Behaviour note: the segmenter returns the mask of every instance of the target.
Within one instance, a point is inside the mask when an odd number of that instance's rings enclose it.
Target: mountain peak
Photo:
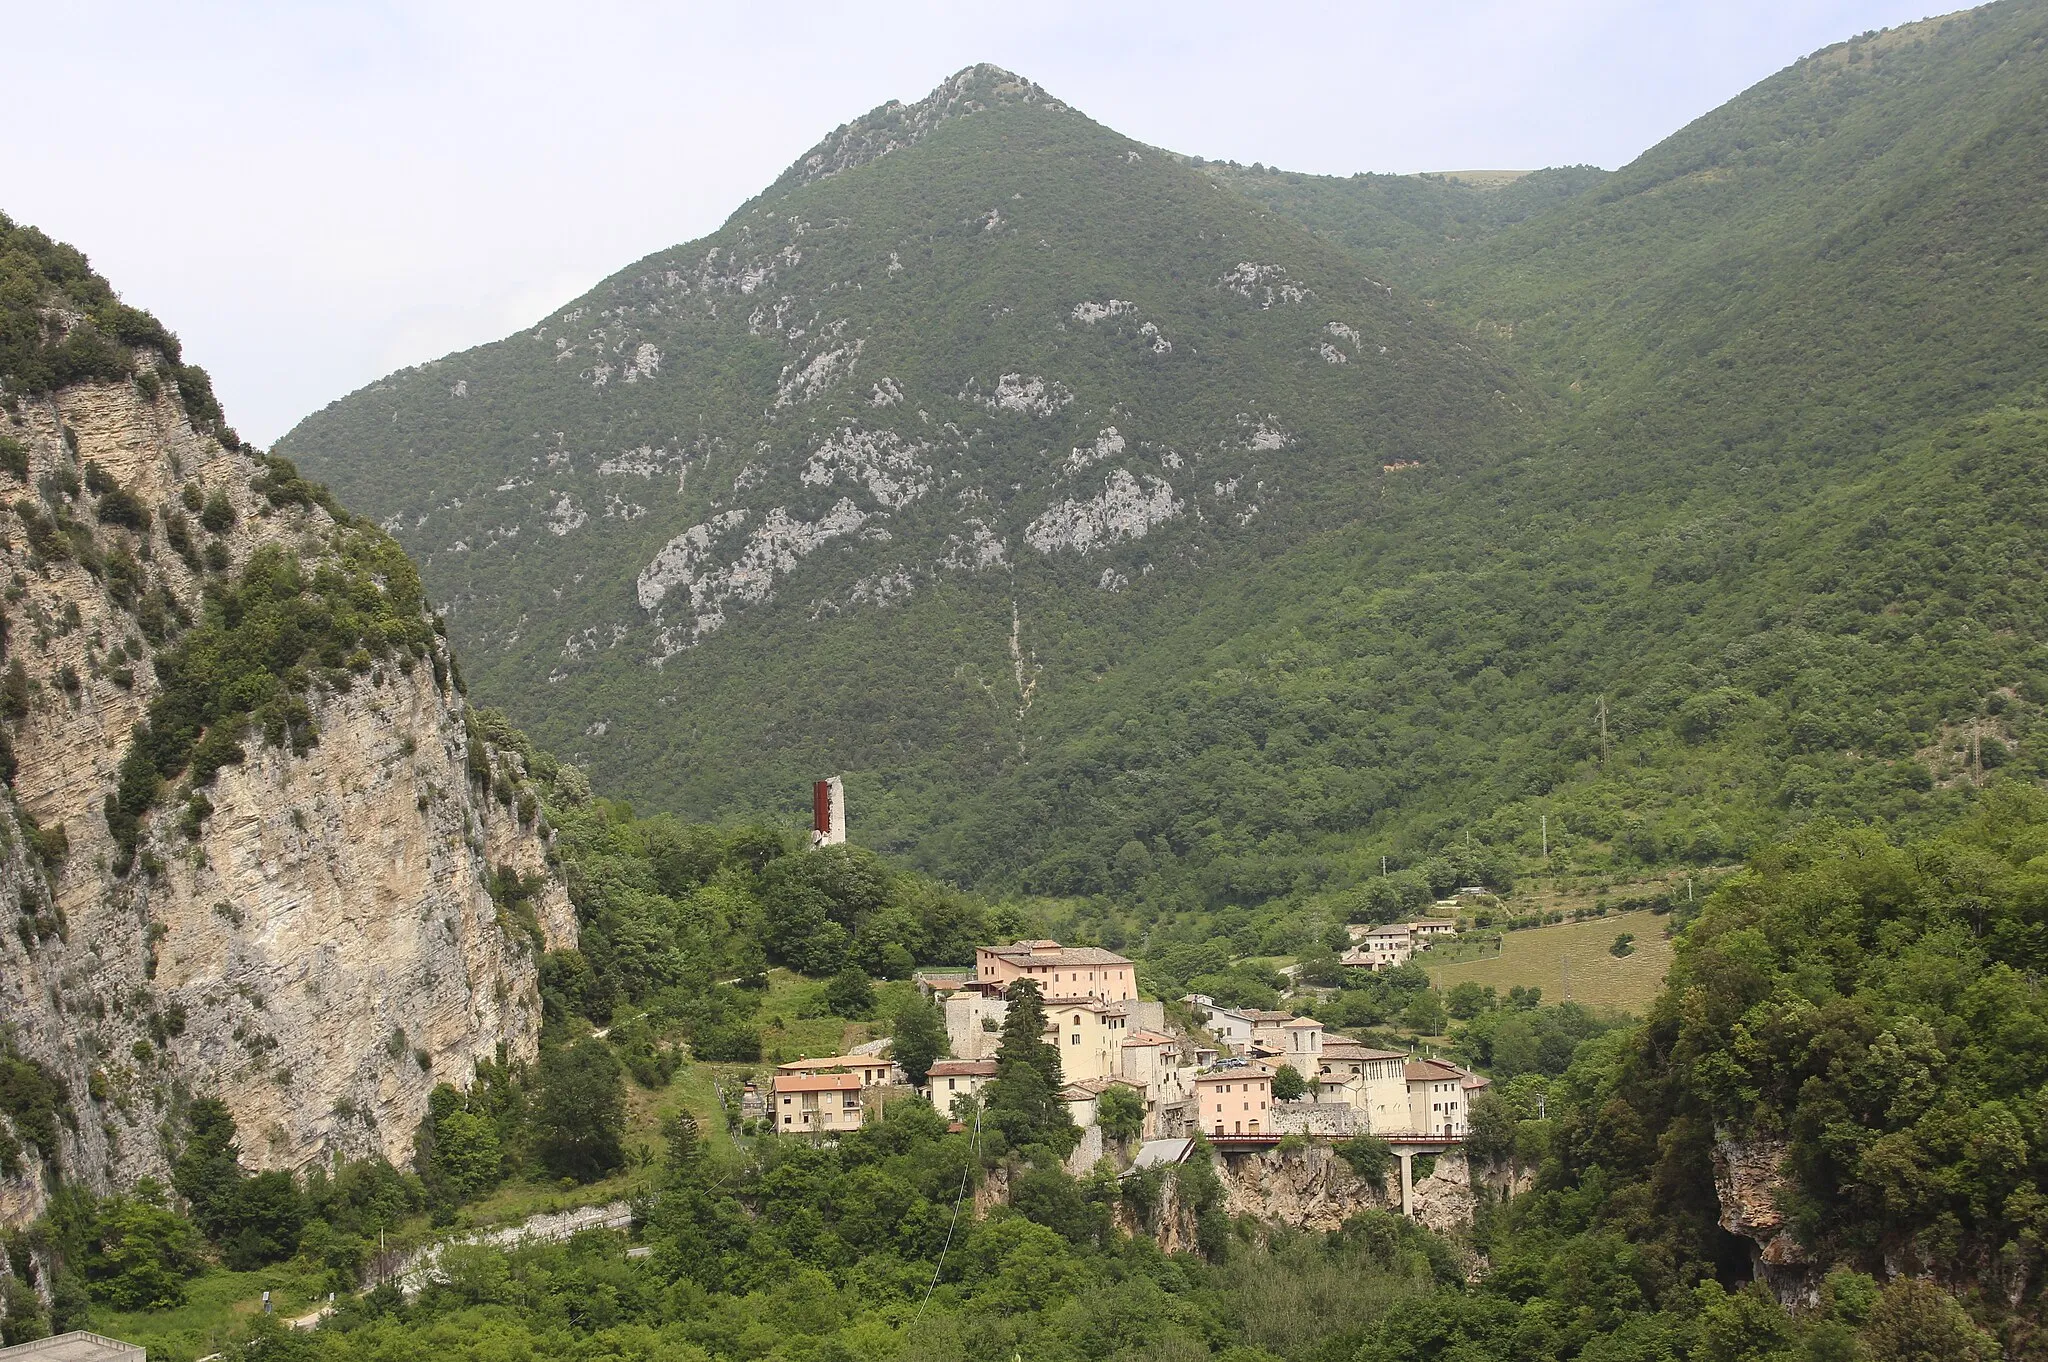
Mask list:
[[[848,171],[924,140],[941,122],[1006,106],[1032,105],[1054,112],[1072,112],[1071,108],[1032,82],[993,64],[981,63],[964,68],[941,83],[924,98],[910,105],[892,99],[861,117],[840,126],[788,168],[767,193],[776,194]]]

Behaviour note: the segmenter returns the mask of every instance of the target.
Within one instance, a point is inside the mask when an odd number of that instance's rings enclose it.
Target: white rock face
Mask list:
[[[1039,376],[1025,376],[1011,372],[1001,376],[993,393],[981,395],[972,385],[960,394],[961,400],[972,402],[993,413],[1012,413],[1035,417],[1049,416],[1074,402],[1074,394],[1060,382]]]
[[[932,447],[924,441],[907,442],[893,430],[870,431],[848,424],[826,439],[812,455],[799,476],[805,486],[828,486],[842,480],[862,485],[879,505],[900,510],[925,495],[934,483],[934,470],[922,458]]]
[[[825,350],[800,365],[794,364],[785,367],[778,382],[775,407],[784,408],[810,401],[826,392],[841,378],[850,374],[864,345],[864,341],[856,340],[850,345]]]
[[[1289,279],[1287,271],[1282,266],[1245,261],[1240,263],[1217,281],[1219,287],[1257,303],[1263,309],[1269,309],[1276,305],[1298,305],[1312,298],[1313,292]]]
[[[1046,510],[1026,527],[1024,540],[1043,555],[1068,550],[1082,554],[1122,541],[1144,537],[1152,528],[1182,514],[1183,503],[1174,497],[1172,487],[1162,479],[1146,476],[1141,480],[1120,467],[1110,474],[1101,493],[1085,501],[1066,500]]]
[[[1332,365],[1339,365],[1348,363],[1348,356],[1341,350],[1328,342],[1324,342],[1319,345],[1318,352],[1325,362]]]
[[[63,935],[0,938],[0,1015],[18,1047],[65,1083],[77,1121],[56,1152],[65,1179],[100,1191],[169,1172],[163,1133],[173,1088],[220,1097],[236,1115],[245,1161],[259,1168],[298,1168],[338,1155],[380,1154],[402,1164],[434,1083],[465,1084],[501,1043],[515,1059],[535,1054],[540,1014],[535,940],[499,914],[483,884],[495,863],[544,878],[533,926],[547,946],[573,945],[576,925],[564,890],[546,863],[546,838],[470,785],[462,698],[438,685],[428,662],[384,663],[343,692],[316,690],[308,697],[319,740],[303,758],[245,736],[246,760],[218,771],[196,840],[177,829],[179,806],[168,801],[146,818],[138,866],[122,879],[102,810],[136,723],[159,692],[152,654],[129,660],[130,687],[117,685],[97,648],[136,635],[135,619],[75,562],[32,569],[18,528],[0,557],[26,584],[27,604],[54,619],[75,607],[79,625],[41,634],[17,626],[12,649],[41,688],[15,734],[17,804],[47,830],[62,825],[70,850],[47,878],[25,859],[25,836],[11,806],[0,802],[0,892],[65,923]],[[334,525],[320,509],[274,509],[249,486],[258,466],[189,428],[167,386],[153,403],[126,385],[73,387],[0,423],[30,450],[31,480],[67,465],[59,423],[76,433],[79,461],[94,460],[149,506],[174,506],[187,479],[230,498],[239,522],[223,539],[237,567],[266,544],[319,555]],[[201,582],[163,542],[157,520],[150,573],[196,615]],[[18,1227],[43,1209],[42,1177],[0,1182],[0,1222]],[[149,1021],[181,1010],[183,1030],[144,1047]],[[129,531],[100,527],[103,546],[135,542]],[[81,681],[69,697],[53,678],[69,666]]]
[[[1009,560],[1005,543],[980,517],[971,517],[966,521],[967,535],[948,535],[948,551],[941,564],[948,568],[977,571],[1006,565]]]
[[[1294,437],[1280,425],[1276,418],[1270,415],[1264,415],[1256,418],[1248,414],[1239,414],[1237,421],[1243,433],[1244,448],[1253,451],[1270,451],[1288,448],[1294,443]]]
[[[674,586],[694,582],[699,566],[707,560],[713,541],[744,522],[747,516],[745,509],[734,509],[713,517],[710,521],[692,526],[671,539],[639,575],[636,582],[636,599],[643,610],[654,610]]]
[[[1136,304],[1127,300],[1110,299],[1102,303],[1085,301],[1075,306],[1070,315],[1073,321],[1086,325],[1092,325],[1103,320],[1129,314],[1135,311]]]
[[[1074,448],[1062,465],[1062,472],[1069,474],[1079,472],[1107,459],[1122,455],[1126,448],[1126,441],[1115,426],[1102,429],[1092,444],[1085,448]]]
[[[858,532],[870,517],[849,499],[842,498],[816,522],[793,518],[782,506],[768,510],[730,562],[712,552],[719,540],[747,518],[745,510],[728,511],[673,538],[639,576],[635,592],[643,609],[655,612],[678,586],[688,589],[690,621],[663,627],[655,661],[661,661],[724,626],[726,603],[749,604],[769,599],[776,582],[827,541]]]
[[[561,538],[588,522],[588,513],[577,506],[568,493],[559,494],[544,521],[544,526],[550,534]]]

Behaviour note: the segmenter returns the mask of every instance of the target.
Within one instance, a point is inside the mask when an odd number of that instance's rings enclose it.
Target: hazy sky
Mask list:
[[[1184,152],[1328,173],[1625,163],[1656,141],[1808,51],[1863,31],[1924,17],[1928,0],[1553,0],[1250,4],[1073,2],[648,5],[599,3],[33,3],[5,0],[14,134],[0,143],[0,210],[82,248],[132,303],[154,310],[213,374],[231,419],[245,437],[267,445],[303,415],[392,369],[506,335],[643,254],[706,233],[832,127],[890,98],[912,99],[976,60],[1006,65],[1123,133]]]

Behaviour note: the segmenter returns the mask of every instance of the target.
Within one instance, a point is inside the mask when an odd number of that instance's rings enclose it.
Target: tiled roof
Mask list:
[[[1322,1050],[1322,1057],[1326,1059],[1365,1060],[1397,1059],[1406,1061],[1408,1057],[1406,1053],[1378,1049],[1366,1046],[1347,1037],[1335,1036],[1326,1038]]]
[[[1133,1033],[1123,1042],[1123,1046],[1148,1046],[1169,1045],[1175,1043],[1174,1037],[1146,1030],[1140,1030]]]
[[[779,1074],[774,1081],[773,1088],[778,1093],[788,1093],[843,1090],[848,1091],[857,1090],[862,1086],[856,1074],[836,1074],[812,1075]]]
[[[1447,1081],[1462,1080],[1464,1073],[1454,1066],[1435,1060],[1411,1061],[1404,1070],[1405,1076],[1409,1081]]]
[[[780,1073],[800,1073],[808,1071],[839,1070],[858,1068],[888,1068],[892,1061],[878,1055],[841,1055],[786,1062],[777,1066]]]
[[[993,1059],[968,1060],[958,1059],[948,1059],[934,1062],[928,1071],[931,1076],[938,1077],[967,1076],[993,1076],[997,1070],[997,1062]]]
[[[1118,953],[1097,947],[1061,947],[1055,942],[1022,942],[1009,946],[984,947],[989,953],[1015,963],[1027,962],[1037,965],[1072,966],[1129,966],[1132,962]]]
[[[1311,1017],[1297,1017],[1286,1024],[1288,1028],[1323,1029],[1323,1023],[1318,1019]]]

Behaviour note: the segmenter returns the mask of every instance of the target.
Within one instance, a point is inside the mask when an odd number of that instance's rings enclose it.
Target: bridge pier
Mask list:
[[[1404,1216],[1412,1218],[1414,1214],[1413,1195],[1412,1151],[1397,1148],[1396,1152],[1400,1165],[1401,1212]]]

